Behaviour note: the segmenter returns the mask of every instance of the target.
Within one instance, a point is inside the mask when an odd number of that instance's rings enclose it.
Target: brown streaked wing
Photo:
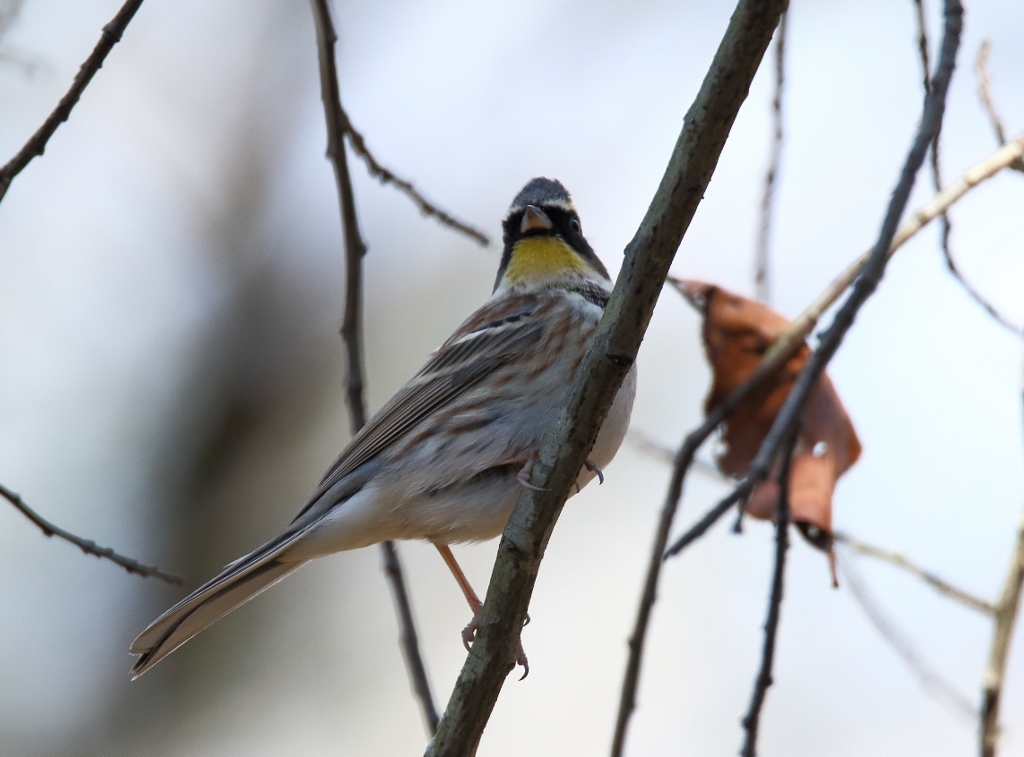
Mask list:
[[[350,473],[379,454],[429,415],[454,399],[498,368],[516,358],[524,349],[540,340],[546,323],[536,315],[540,305],[535,299],[523,297],[485,305],[460,327],[431,357],[421,370],[379,410],[353,439],[324,477],[320,485],[293,521],[298,520],[333,486]]]

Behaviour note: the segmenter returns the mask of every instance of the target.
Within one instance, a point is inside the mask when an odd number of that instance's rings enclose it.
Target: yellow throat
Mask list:
[[[544,280],[558,277],[558,275],[571,271],[584,271],[587,265],[574,250],[560,238],[552,236],[534,236],[525,238],[516,243],[503,278],[510,283],[534,280]]]

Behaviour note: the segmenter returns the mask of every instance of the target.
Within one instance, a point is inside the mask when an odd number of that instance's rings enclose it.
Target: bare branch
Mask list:
[[[1024,582],[1024,516],[1019,525],[1014,551],[1008,568],[1003,590],[996,607],[996,621],[984,681],[981,714],[981,757],[995,757],[999,731],[999,714],[1002,689],[1013,629],[1016,621],[1022,586]]]
[[[353,149],[365,162],[369,172],[383,184],[390,184],[410,198],[417,206],[422,214],[432,217],[440,223],[466,235],[483,246],[488,246],[491,242],[486,234],[472,226],[459,220],[430,202],[408,181],[397,176],[378,162],[366,146],[364,138],[352,125],[346,117],[346,134]]]
[[[757,299],[765,303],[770,303],[770,235],[777,177],[780,168],[783,137],[782,97],[784,81],[784,64],[787,14],[783,14],[775,35],[775,89],[772,106],[773,138],[768,169],[765,175],[761,205],[759,231],[755,251],[755,282]]]
[[[988,63],[992,45],[989,40],[984,40],[980,45],[974,68],[978,86],[978,95],[989,118],[998,144],[1005,144],[1006,140],[1004,126],[991,94],[991,80],[988,70]],[[1024,159],[1019,159],[1009,166],[1018,171],[1024,172]]]
[[[111,561],[131,573],[146,577],[155,577],[164,582],[180,586],[184,584],[184,579],[180,576],[165,572],[158,568],[145,565],[131,558],[119,554],[110,548],[101,547],[94,542],[83,538],[69,532],[44,519],[30,508],[19,495],[0,484],[0,495],[7,500],[20,512],[39,528],[46,537],[56,536],[78,547],[87,554]]]
[[[837,565],[842,577],[843,586],[849,588],[851,595],[864,612],[868,619],[884,639],[902,659],[924,690],[949,706],[965,719],[972,720],[977,717],[977,712],[971,701],[927,662],[910,639],[881,608],[864,583],[853,562],[846,559],[846,553],[837,549]]]
[[[944,33],[939,62],[930,93],[926,96],[921,121],[886,212],[877,242],[849,296],[836,315],[832,325],[822,336],[820,344],[801,371],[744,478],[730,495],[719,503],[719,507],[746,500],[756,485],[767,478],[772,463],[793,425],[797,423],[812,389],[841,344],[845,335],[852,326],[858,312],[875,291],[884,273],[897,230],[897,225],[904,210],[917,173],[923,163],[930,145],[940,126],[944,112],[946,96],[954,67],[962,29],[963,9],[959,0],[944,0]]]
[[[842,532],[833,532],[834,541],[845,544],[856,553],[883,561],[900,568],[929,584],[941,594],[957,601],[966,606],[989,616],[996,612],[995,606],[983,599],[955,586],[931,572],[919,566],[904,555],[869,544]]]
[[[802,345],[813,330],[824,313],[858,277],[873,254],[870,249],[855,260],[799,315],[773,344],[757,366],[749,381],[757,382],[778,370]],[[894,236],[888,253],[889,257],[945,210],[961,199],[965,194],[1024,156],[1024,134],[1003,146],[990,156],[964,173],[959,180],[935,196],[932,201],[917,211],[901,226]],[[736,391],[748,392],[750,388],[745,385]],[[678,282],[669,276],[669,282],[678,287]]]
[[[656,458],[662,462],[671,465],[675,462],[676,452],[647,433],[630,428],[625,439],[632,443],[640,450]],[[728,477],[721,473],[713,463],[695,457],[692,462],[692,468],[711,478],[724,483],[730,481]]]
[[[947,216],[943,214],[941,237],[942,250],[947,267],[971,298],[989,314],[998,324],[1018,337],[1022,335],[1021,329],[989,302],[963,275],[959,269],[951,253],[949,240],[951,231],[951,226]]]
[[[947,211],[940,215],[941,227],[940,239],[943,257],[949,271],[969,295],[978,304],[999,324],[1020,336],[1020,330],[999,312],[975,287],[968,282],[956,264],[951,251],[951,221]],[[930,68],[925,14],[922,0],[914,0],[919,33],[918,45],[923,74],[923,86],[926,94],[931,91]],[[933,183],[936,192],[941,193],[943,185],[940,154],[941,129],[933,139],[930,152]],[[987,88],[988,78],[984,65],[987,58],[987,50],[983,44],[982,49],[986,54],[984,60],[979,51],[979,60],[975,70],[979,72],[979,81],[984,84],[982,97],[987,107],[991,106]],[[1003,132],[997,118],[996,134],[1001,136]],[[1004,144],[1002,138],[998,144]]]
[[[750,391],[775,372],[800,348],[825,312],[855,280],[870,258],[870,250],[856,260],[827,287],[772,345],[748,380],[733,393],[719,409],[726,412],[713,414],[691,435],[698,446],[712,433],[719,423],[727,417]],[[890,257],[923,228],[972,189],[1024,156],[1024,134],[1015,141],[1003,146],[990,157],[965,172],[959,181],[938,194],[930,203],[917,211],[895,234],[889,252]],[[735,504],[736,500],[723,500],[677,540],[665,553],[664,558],[675,556],[704,533]],[[669,282],[678,289],[681,283],[669,276]],[[685,478],[685,469],[678,473]]]
[[[697,449],[750,391],[775,372],[801,347],[823,314],[855,280],[872,255],[870,250],[847,268],[790,326],[768,351],[748,380],[731,394],[702,425],[689,434],[676,455],[669,489],[656,532],[654,549],[630,644],[630,652],[621,695],[612,756],[621,755],[629,718],[634,708],[645,637],[657,591],[663,555],[665,559],[676,554],[701,536],[736,503],[734,499],[723,500],[677,540],[666,553],[665,548],[686,475]],[[890,256],[946,208],[951,206],[968,192],[1024,155],[1024,135],[966,172],[958,182],[939,194],[927,205],[915,213],[894,235],[889,252]],[[670,283],[677,283],[669,276]]]
[[[922,81],[923,89],[926,94],[931,91],[929,43],[927,32],[926,18],[923,0],[914,0],[915,11],[918,28],[918,44],[919,56],[922,66]],[[936,186],[937,191],[941,189],[941,186]]]
[[[427,755],[473,755],[504,680],[515,659],[518,640],[543,554],[562,505],[589,451],[617,391],[634,362],[636,353],[675,253],[708,184],[737,113],[786,4],[785,0],[741,0],[699,93],[688,114],[661,183],[637,233],[627,247],[623,266],[603,317],[558,418],[544,436],[531,478],[541,490],[523,490],[501,540],[472,653],[468,656]]]
[[[755,757],[760,714],[769,688],[773,684],[772,671],[776,639],[781,611],[786,553],[788,548],[788,530],[790,519],[789,497],[790,473],[793,455],[798,436],[799,424],[795,424],[783,450],[778,480],[780,492],[775,514],[776,542],[774,569],[767,616],[765,624],[765,635],[761,665],[755,683],[748,711],[741,721],[746,734],[740,753],[743,757]]]
[[[921,567],[902,554],[873,545],[843,532],[836,531],[831,535],[835,542],[844,544],[858,554],[880,560],[902,569],[929,584],[940,593],[986,615],[995,615],[996,609],[992,603],[954,585],[930,571]],[[667,464],[674,464],[677,454],[645,433],[630,429],[626,438],[641,449]],[[712,464],[695,458],[692,463],[692,468],[723,482],[731,480]],[[707,529],[698,524],[680,539],[683,548],[700,536]],[[717,518],[713,510],[707,526],[712,525]]]
[[[707,417],[703,424],[688,435],[674,457],[672,473],[656,531],[648,563],[648,568],[633,630],[629,640],[629,654],[624,675],[610,757],[622,757],[629,723],[636,706],[636,696],[645,647],[646,636],[657,595],[666,544],[682,495],[685,478],[695,459],[696,452],[718,425],[732,413],[746,394],[758,384],[754,376],[746,384],[740,387]]]
[[[1002,592],[995,608],[995,625],[983,685],[980,730],[980,757],[995,757],[999,733],[999,718],[1002,689],[1011,641],[1018,612],[1021,592],[1024,585],[1024,514],[1019,518],[1016,542],[1007,570]]]
[[[334,50],[337,38],[327,0],[311,0],[316,29],[321,84],[328,138],[327,155],[333,165],[340,205],[344,240],[346,267],[345,305],[341,334],[346,350],[346,403],[349,411],[351,430],[354,435],[366,422],[361,338],[362,298],[362,260],[367,250],[359,229],[344,140],[349,123],[341,105]],[[418,643],[418,639],[402,568],[395,546],[391,541],[381,544],[385,573],[392,591],[400,627],[401,643],[414,690],[420,702],[429,734],[436,732],[438,718]]]
[[[143,0],[127,0],[112,20],[103,27],[98,43],[79,69],[69,89],[49,116],[15,156],[0,169],[0,202],[5,195],[12,181],[34,158],[43,154],[49,140],[61,124],[67,120],[82,94],[104,62],[109,52],[121,38],[126,28],[141,5]]]

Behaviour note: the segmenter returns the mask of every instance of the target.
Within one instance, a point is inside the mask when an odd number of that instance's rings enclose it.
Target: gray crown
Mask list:
[[[541,206],[555,204],[571,206],[572,201],[568,191],[559,181],[542,177],[538,177],[529,181],[511,203],[507,215],[510,216],[524,209],[528,205]]]

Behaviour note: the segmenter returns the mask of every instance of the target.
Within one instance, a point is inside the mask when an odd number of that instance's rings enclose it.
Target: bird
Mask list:
[[[130,677],[138,678],[195,635],[314,558],[390,540],[419,539],[432,542],[457,581],[474,616],[461,634],[467,648],[474,639],[482,605],[450,549],[452,543],[483,541],[501,535],[522,488],[538,488],[529,480],[543,434],[556,418],[611,294],[610,275],[583,235],[580,218],[568,191],[559,181],[540,177],[530,180],[514,198],[503,222],[503,250],[492,294],[427,360],[425,365],[353,436],[294,519],[277,536],[234,562],[152,622],[131,644],[130,653],[137,656]],[[626,376],[570,496],[602,473],[625,437],[636,390],[635,365]],[[529,670],[521,644],[517,662]]]

